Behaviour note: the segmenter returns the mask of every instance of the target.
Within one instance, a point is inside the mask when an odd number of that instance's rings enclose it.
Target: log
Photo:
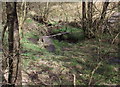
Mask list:
[[[46,36],[50,38],[50,37],[54,37],[59,36],[66,34],[70,34],[70,32],[62,32],[57,34]],[[44,37],[44,36],[43,35],[43,37]]]
[[[59,35],[69,34],[69,32],[62,32],[57,34],[51,35],[50,36],[50,37],[61,36]]]

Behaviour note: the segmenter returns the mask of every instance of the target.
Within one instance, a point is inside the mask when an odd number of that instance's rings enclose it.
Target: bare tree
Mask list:
[[[18,23],[17,11],[16,6],[17,8],[17,3],[15,2],[6,2],[6,8],[7,18],[8,34],[8,50],[9,48],[8,53],[9,51],[8,56],[9,59],[8,63],[9,67],[8,76],[8,83],[11,85],[19,84],[20,86],[21,82],[21,77],[20,62],[20,56],[19,58],[20,52],[19,54],[20,50],[20,41]]]
[[[14,3],[8,3],[7,1],[6,6],[7,19],[8,27],[8,38],[9,52],[9,56],[8,54],[9,62],[9,69],[8,82],[9,84],[13,84],[13,77],[14,79],[13,74],[13,57],[14,43],[14,25],[13,27],[14,23],[14,14],[13,16],[14,12]]]
[[[88,9],[87,14],[87,19],[88,23],[87,21],[88,25],[87,27],[88,31],[87,34],[88,32],[88,38],[90,38],[94,36],[94,34],[92,28],[92,20],[93,8],[93,2],[91,1],[92,2],[88,2],[87,5],[87,11]]]
[[[108,3],[109,0],[106,0],[103,4],[103,8],[99,19],[96,26],[97,26],[97,29],[96,30],[100,33],[98,34],[103,33],[104,29],[102,28],[103,24],[104,22],[105,24],[105,20],[107,8],[109,4],[109,1]]]
[[[94,36],[94,33],[92,29],[92,20],[93,6],[93,2],[91,1],[92,2],[87,2],[83,1],[82,4],[82,27],[84,31],[85,37],[90,38]],[[86,9],[86,7],[87,7],[87,8]]]
[[[17,11],[17,4],[15,1],[14,6],[15,9],[13,10],[15,11],[14,14],[14,49],[15,57],[14,55],[15,59],[14,62],[15,60],[14,64],[15,70],[14,69],[15,75],[14,83],[15,83],[19,85],[21,84],[22,77],[21,76],[21,65],[20,52],[20,41],[19,28],[18,18]]]
[[[109,0],[106,0],[106,2],[104,2],[102,11],[101,15],[100,20],[103,20],[105,18],[108,5],[109,5],[109,1],[108,3]]]
[[[82,28],[84,31],[85,37],[86,35],[86,4],[84,0],[83,0],[82,5]]]

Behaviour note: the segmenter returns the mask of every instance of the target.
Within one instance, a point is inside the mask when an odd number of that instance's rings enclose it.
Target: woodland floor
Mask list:
[[[95,85],[118,85],[120,81],[119,69],[120,65],[119,66],[120,61],[118,57],[118,52],[117,54],[118,46],[115,44],[111,44],[109,41],[109,37],[106,35],[102,35],[102,39],[103,38],[101,42],[98,41],[98,39],[87,39],[80,41],[76,43],[72,43],[64,41],[58,41],[57,39],[53,39],[53,40],[56,50],[54,53],[51,53],[46,50],[40,46],[39,45],[37,41],[38,37],[37,35],[36,37],[36,32],[30,31],[25,33],[24,32],[24,37],[21,42],[22,48],[23,48],[22,53],[23,69],[22,74],[23,84],[26,85],[28,84],[31,85],[71,85],[75,84],[80,85],[90,85],[88,84]]]
[[[44,28],[39,26],[41,26],[41,24],[35,23],[33,20],[29,19],[25,21],[24,30],[24,36],[21,40],[21,45],[22,49],[21,53],[22,61],[22,79],[23,85],[74,85],[72,84],[81,85],[120,85],[120,59],[118,53],[118,45],[116,44],[111,44],[110,38],[109,35],[101,35],[101,39],[100,43],[99,40],[94,38],[95,39],[84,39],[80,41],[75,43],[71,43],[66,41],[60,41],[56,39],[53,39],[54,44],[56,49],[57,50],[53,53],[48,52],[47,50],[40,46],[39,42],[38,44],[38,39],[40,38],[38,30],[42,29]],[[79,12],[81,12],[81,6],[76,7],[78,6],[75,4],[79,4],[80,3],[75,3],[74,9],[71,9],[74,7],[68,3],[65,8],[60,10],[61,7],[58,8],[57,6],[53,6],[52,8],[57,10],[53,10],[53,13],[50,14],[50,18],[55,18],[56,20],[54,21],[59,21],[60,19],[64,20],[67,19],[73,21],[76,17],[76,15],[78,20],[80,15]],[[68,12],[67,14],[63,12],[63,11]],[[1,46],[0,48],[0,54],[1,52]],[[66,16],[62,16],[65,15],[66,14]],[[38,27],[40,28],[36,28],[36,27]],[[101,5],[96,5],[99,6]],[[67,8],[72,8],[70,9]],[[73,11],[78,11],[76,12]]]

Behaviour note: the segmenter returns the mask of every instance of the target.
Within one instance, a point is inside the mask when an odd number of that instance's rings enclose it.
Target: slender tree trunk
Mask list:
[[[120,52],[120,34],[118,37],[119,40],[118,45],[118,58],[120,58],[120,54],[119,56]],[[120,0],[118,3],[118,12],[120,12]],[[120,32],[120,24],[119,26],[120,21],[117,26],[117,27]]]
[[[103,6],[103,10],[102,11],[100,20],[103,20],[105,18],[108,5],[109,5],[109,1],[108,3],[109,0],[106,0],[106,2],[104,2]]]
[[[106,15],[108,4],[109,6],[109,2],[108,1],[110,0],[106,0],[106,2],[104,2],[102,11],[99,24],[98,23],[99,27],[98,29],[101,31],[102,34],[105,30],[101,28],[102,26],[103,25],[104,25]]]
[[[9,59],[9,72],[8,79],[8,83],[12,85],[15,84],[20,85],[21,83],[21,71],[20,66],[21,68],[20,63],[20,56],[19,58],[20,52],[20,43],[19,30],[17,13],[16,6],[17,8],[16,3],[17,2],[7,2],[6,5],[7,9],[6,7],[7,15],[8,31],[8,40],[9,48],[8,46],[9,50],[9,56],[8,54]]]
[[[93,7],[93,2],[91,1],[92,2],[88,2],[87,5],[88,9],[87,13],[88,19],[87,17],[88,23],[88,29],[87,27],[88,31],[88,37],[90,38],[94,36],[94,34],[92,28],[92,19]]]
[[[82,3],[82,28],[84,31],[85,36],[87,36],[86,33],[86,4],[84,0]]]
[[[13,74],[13,55],[14,41],[14,25],[13,27],[14,23],[14,14],[13,16],[14,12],[14,4],[12,3],[7,2],[6,5],[7,21],[8,25],[8,38],[9,52],[9,56],[8,54],[9,62],[9,69],[8,82],[9,84],[13,84],[13,77],[14,79]]]
[[[20,15],[18,21],[19,19],[19,28],[20,34],[20,38],[21,40],[24,36],[24,32],[23,25],[26,19],[27,7],[27,2],[22,2],[20,6],[21,6],[20,11]]]
[[[97,33],[96,34],[99,38],[99,34],[101,34],[105,31],[102,27],[104,26],[102,25],[106,26],[104,25],[106,14],[107,8],[109,4],[109,2],[108,1],[110,0],[107,0],[103,3],[103,7],[100,17],[101,18],[97,21],[96,26],[96,31]]]
[[[17,3],[15,2],[14,1],[15,8],[14,12],[15,10],[14,17],[14,49],[15,57],[15,61],[14,59],[15,63],[14,65],[15,69],[14,71],[15,73],[14,72],[15,76],[14,82],[19,85],[21,85],[21,79],[22,81],[21,72],[21,65],[20,52],[20,41],[19,28],[18,21],[17,8],[16,9],[17,5],[16,7]]]
[[[93,2],[88,2],[88,14],[89,26],[91,29],[92,25],[92,13],[93,11],[92,10],[93,6],[92,8]]]

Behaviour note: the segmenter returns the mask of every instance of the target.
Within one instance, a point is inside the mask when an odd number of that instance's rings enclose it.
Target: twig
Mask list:
[[[77,75],[73,74],[74,80],[73,78],[74,82],[73,80],[74,84],[74,87],[76,87],[76,76]]]
[[[114,43],[118,36],[119,36],[120,32],[119,32],[112,41],[112,45]]]
[[[97,69],[98,69],[101,64],[101,60],[96,67],[94,67],[96,68],[92,70],[94,71],[92,71],[90,79],[88,85],[91,85],[92,80],[93,76],[93,75]]]

